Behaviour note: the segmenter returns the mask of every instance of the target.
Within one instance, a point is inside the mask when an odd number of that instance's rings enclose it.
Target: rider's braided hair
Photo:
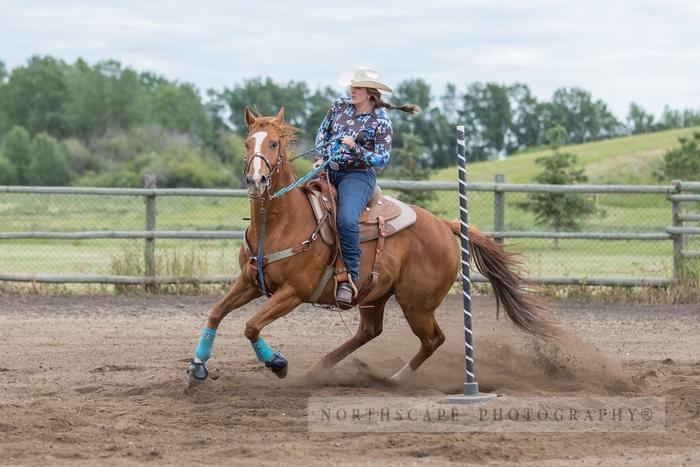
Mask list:
[[[398,106],[382,100],[382,96],[378,90],[371,88],[366,88],[369,95],[369,98],[376,107],[383,107],[389,109],[396,110],[400,110],[408,113],[412,115],[419,113],[421,109],[418,105],[414,104],[405,104]]]

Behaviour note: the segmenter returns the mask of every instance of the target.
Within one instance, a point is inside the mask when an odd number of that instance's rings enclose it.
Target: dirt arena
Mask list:
[[[257,361],[242,333],[246,319],[256,308],[256,302],[231,314],[221,326],[210,365],[212,379],[188,393],[184,393],[185,368],[194,348],[207,311],[217,297],[167,296],[141,297],[103,296],[0,296],[0,464],[127,464],[145,462],[172,464],[414,464],[445,465],[450,463],[556,465],[700,465],[700,306],[628,305],[586,301],[553,301],[551,305],[564,330],[558,343],[541,343],[516,331],[503,317],[497,322],[493,297],[475,297],[476,372],[481,389],[510,397],[567,395],[622,396],[645,395],[666,397],[666,432],[659,433],[310,433],[307,429],[307,398],[316,395],[398,396],[460,393],[464,382],[461,296],[448,296],[437,317],[448,340],[416,374],[398,386],[387,381],[419,348],[394,301],[388,306],[384,333],[352,356],[321,381],[304,376],[305,370],[349,336],[337,313],[306,305],[264,330],[266,340],[290,359],[289,376],[280,381]],[[357,322],[354,312],[342,314],[353,331]]]

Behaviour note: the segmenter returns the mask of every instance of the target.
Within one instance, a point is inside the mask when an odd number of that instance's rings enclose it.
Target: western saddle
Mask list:
[[[376,186],[374,193],[361,215],[359,220],[360,232],[360,242],[365,242],[377,239],[377,243],[372,271],[368,279],[362,288],[357,294],[351,306],[358,305],[366,298],[378,282],[383,252],[385,238],[394,234],[412,225],[416,220],[416,213],[410,206],[392,197],[383,195],[380,187]],[[336,189],[323,177],[311,181],[302,187],[306,193],[318,223],[320,235],[323,241],[333,248],[334,253],[331,261],[308,302],[314,303],[319,298],[331,276],[335,274],[336,289],[338,282],[348,281],[348,275],[342,257],[336,224],[337,202]]]

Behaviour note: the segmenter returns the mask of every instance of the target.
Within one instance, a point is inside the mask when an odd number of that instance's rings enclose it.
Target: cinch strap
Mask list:
[[[211,353],[213,344],[216,334],[216,329],[213,329],[205,327],[202,332],[198,345],[195,351],[195,356],[203,362],[205,362],[211,357]]]

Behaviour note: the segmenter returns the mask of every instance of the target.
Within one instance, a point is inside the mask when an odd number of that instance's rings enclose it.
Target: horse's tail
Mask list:
[[[477,268],[491,283],[498,303],[502,304],[508,316],[516,326],[528,333],[542,337],[552,337],[552,331],[549,320],[544,317],[545,308],[541,300],[535,296],[527,293],[525,289],[536,287],[534,282],[524,277],[525,268],[519,254],[505,251],[502,245],[489,238],[477,229],[469,225],[468,234],[471,253]],[[446,221],[455,235],[460,235],[460,223]]]

